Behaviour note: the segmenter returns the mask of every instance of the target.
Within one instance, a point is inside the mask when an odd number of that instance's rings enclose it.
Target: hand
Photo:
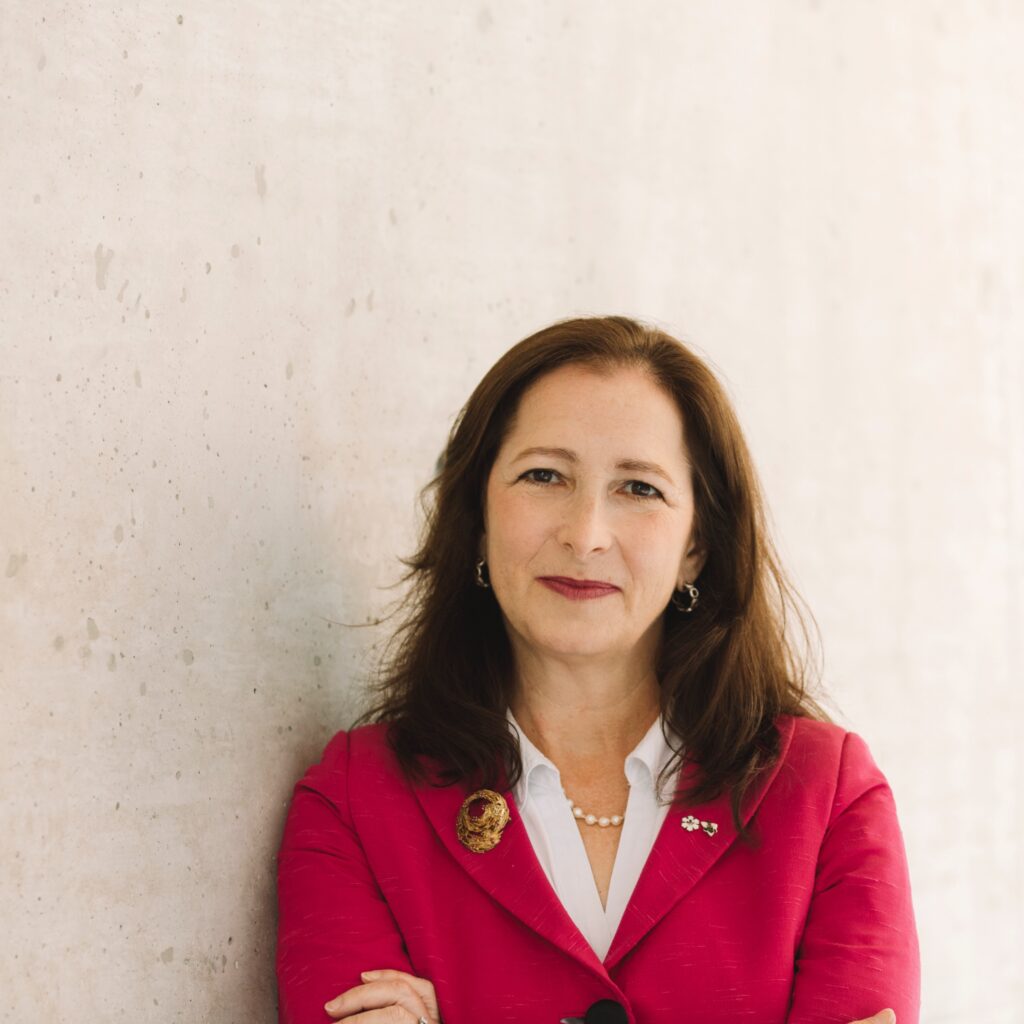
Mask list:
[[[422,1018],[433,1024],[442,1024],[434,988],[430,981],[396,970],[362,971],[363,984],[347,990],[325,1005],[326,1012],[335,1019],[367,1024],[414,1024]],[[401,1008],[397,1015],[391,1007]]]
[[[874,1016],[862,1020],[851,1022],[851,1024],[896,1024],[896,1019],[895,1012],[891,1009],[887,1008],[877,1012]]]

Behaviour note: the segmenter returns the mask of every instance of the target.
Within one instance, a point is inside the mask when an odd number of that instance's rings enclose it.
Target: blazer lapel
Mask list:
[[[728,792],[702,805],[670,808],[631,896],[604,962],[605,969],[611,971],[637,944],[692,888],[737,839]],[[776,723],[780,734],[779,756],[771,768],[753,782],[745,795],[741,815],[744,825],[750,820],[785,759],[793,732],[794,720],[786,715]],[[708,835],[701,822],[717,824],[715,835]],[[697,828],[689,829],[682,826],[685,818],[697,819]],[[692,765],[679,783],[689,782],[694,770]]]
[[[456,823],[460,808],[468,793],[462,785],[435,787],[428,784],[414,787],[415,794],[441,841],[459,866],[493,899],[534,931],[606,979],[605,968],[560,901],[538,860],[503,772],[498,790],[506,800],[510,814],[499,843],[489,851],[478,854],[465,848],[457,838]]]

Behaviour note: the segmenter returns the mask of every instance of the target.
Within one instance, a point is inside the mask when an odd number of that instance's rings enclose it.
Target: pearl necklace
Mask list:
[[[625,815],[597,816],[593,814],[587,814],[568,797],[563,788],[563,793],[571,807],[573,815],[577,820],[581,820],[588,825],[598,825],[599,827],[606,828],[610,826],[621,826]]]

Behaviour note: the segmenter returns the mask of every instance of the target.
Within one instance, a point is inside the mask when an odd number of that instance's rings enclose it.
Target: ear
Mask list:
[[[680,573],[677,583],[677,589],[681,589],[684,583],[692,583],[696,580],[703,568],[707,557],[707,552],[695,546],[688,550],[681,562]]]

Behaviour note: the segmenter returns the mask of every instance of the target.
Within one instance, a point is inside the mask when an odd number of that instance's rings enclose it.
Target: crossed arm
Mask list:
[[[443,1024],[432,983],[408,973],[394,970],[377,970],[363,973],[364,983],[347,990],[325,1004],[324,1009],[332,1020],[364,1024],[395,1024],[399,1019],[413,1024],[425,1019],[430,1024]],[[850,1024],[897,1024],[897,1019],[892,1008],[884,1008],[870,1018],[864,1018]],[[405,1016],[395,1016],[396,1010],[404,1011]]]

